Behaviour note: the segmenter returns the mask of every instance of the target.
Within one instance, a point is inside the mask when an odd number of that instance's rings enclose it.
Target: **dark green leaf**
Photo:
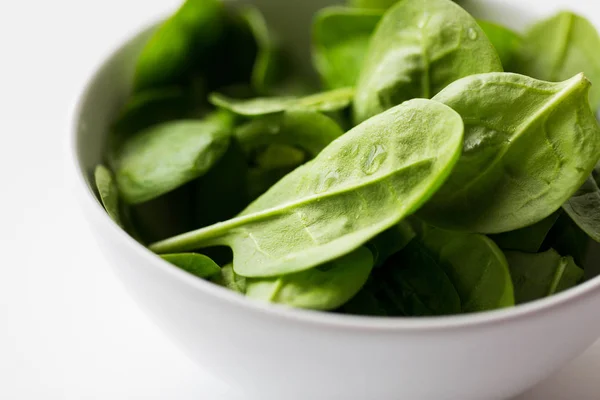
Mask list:
[[[554,250],[552,249],[546,252],[535,254],[531,254],[515,252],[506,252],[506,256],[508,260],[515,290],[515,297],[517,304],[521,304],[546,297],[570,288],[578,284],[582,279],[584,273],[582,269],[577,266],[572,257],[562,257]]]
[[[146,90],[185,83],[189,79],[190,75],[197,66],[210,62],[210,50],[218,41],[222,34],[224,25],[224,8],[222,2],[218,0],[186,0],[179,10],[161,25],[153,35],[143,49],[138,59],[134,80],[134,92],[141,92]]]
[[[232,264],[228,264],[221,269],[221,274],[214,277],[212,281],[216,284],[223,287],[241,294],[245,294],[246,290],[246,278],[238,276],[234,271]]]
[[[120,213],[119,194],[117,186],[109,169],[102,165],[98,165],[95,170],[94,176],[96,185],[99,195],[101,201],[110,218],[120,226],[123,227]]]
[[[557,212],[535,224],[518,230],[490,236],[490,237],[501,249],[506,250],[520,251],[530,253],[535,253],[539,252],[549,232],[555,224],[561,213]]]
[[[373,254],[375,261],[375,267],[378,267],[384,264],[389,257],[401,250],[413,240],[416,234],[409,223],[403,221],[398,224],[383,232],[368,242],[368,247]]]

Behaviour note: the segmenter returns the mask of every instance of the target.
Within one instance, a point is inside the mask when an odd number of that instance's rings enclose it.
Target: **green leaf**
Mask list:
[[[563,208],[574,222],[595,241],[600,242],[600,189],[594,177],[590,176],[574,195],[563,205]]]
[[[576,265],[572,257],[562,257],[554,250],[552,249],[546,252],[535,254],[531,254],[515,252],[506,252],[506,256],[508,260],[515,290],[515,297],[517,304],[520,304],[544,298],[568,289],[580,283],[584,274],[583,270]]]
[[[190,75],[199,64],[205,64],[210,62],[210,50],[218,41],[222,34],[224,25],[224,8],[222,2],[218,0],[186,0],[179,10],[159,27],[142,50],[137,62],[134,80],[134,92],[139,92],[149,89],[181,84],[187,81]]]
[[[524,228],[513,231],[495,235],[491,235],[490,237],[501,249],[506,250],[520,251],[530,253],[535,253],[539,252],[548,234],[555,224],[561,213],[557,212],[535,224]]]
[[[173,190],[203,175],[217,162],[228,148],[231,131],[231,121],[218,113],[203,120],[186,120],[170,122],[151,127],[128,138],[116,149],[112,158],[118,186],[125,201],[132,204],[140,203],[153,199]]]
[[[572,256],[577,264],[587,268],[592,267],[585,264],[588,252],[591,246],[591,241],[586,233],[571,219],[567,213],[562,213],[552,229],[549,233],[543,246],[544,249],[552,248],[559,252],[562,256]]]
[[[212,281],[216,284],[223,287],[241,294],[246,294],[246,278],[239,276],[234,272],[232,264],[228,264],[221,269],[221,274],[214,277]]]
[[[531,27],[524,37],[523,44],[516,59],[515,71],[535,78],[550,81],[561,81],[582,72],[594,83],[590,93],[590,103],[595,110],[600,106],[600,58],[597,53],[600,46],[600,37],[594,26],[587,19],[570,12],[561,12],[551,17],[539,22]]]
[[[190,98],[183,89],[176,87],[170,87],[168,88],[152,89],[133,95],[124,106],[119,115],[112,128],[116,135],[120,136],[132,134],[157,124],[186,117],[191,110]]]
[[[249,121],[235,130],[235,136],[246,153],[251,154],[258,148],[264,147],[275,144],[292,146],[304,150],[313,158],[334,140],[343,135],[343,132],[337,123],[330,118],[320,113],[313,111],[298,110],[294,109],[281,114],[271,115]]]
[[[383,12],[375,10],[356,9],[341,7],[330,7],[322,10],[316,14],[313,26],[313,62],[325,86],[331,88],[353,87],[357,84],[369,43],[377,25],[383,16]]]
[[[221,273],[221,268],[210,258],[201,254],[189,253],[182,253],[180,254],[169,254],[161,255],[162,258],[170,263],[187,272],[201,278],[209,278]]]
[[[123,227],[120,210],[119,199],[119,194],[117,186],[109,169],[102,165],[98,165],[95,170],[94,176],[96,185],[101,202],[111,219],[120,226]]]
[[[354,89],[350,88],[343,88],[298,98],[296,97],[265,97],[249,99],[233,99],[217,93],[212,93],[209,99],[212,104],[216,106],[242,116],[253,117],[284,112],[290,110],[303,110],[308,111],[331,112],[341,110],[348,107],[351,103],[354,95]]]
[[[523,42],[521,35],[499,24],[488,21],[478,20],[478,23],[498,53],[505,70],[509,70],[513,67],[513,62]]]
[[[373,258],[369,250],[363,246],[358,249],[338,259],[331,261],[324,265],[297,273],[266,279],[249,279],[246,293],[248,297],[264,301],[283,304],[294,307],[318,310],[329,310],[338,308],[359,292],[367,280],[373,266]]]
[[[369,241],[367,246],[371,251],[375,260],[375,267],[378,267],[384,264],[389,257],[400,251],[405,247],[415,238],[416,234],[410,224],[404,221],[403,221],[378,235],[370,241]]]
[[[263,93],[268,92],[271,88],[282,80],[285,74],[283,70],[285,66],[284,57],[281,51],[279,42],[273,33],[269,29],[263,16],[259,9],[255,7],[247,6],[239,13],[248,25],[253,35],[257,45],[257,53],[251,76],[251,83],[254,89],[259,93]]]
[[[245,155],[237,141],[232,140],[228,149],[219,161],[203,176],[196,181],[195,188],[194,206],[196,217],[196,227],[204,227],[233,218],[247,207],[251,200],[248,194],[248,183],[247,176],[249,172],[249,167],[245,159]]]
[[[592,171],[600,153],[600,129],[587,101],[590,82],[582,75],[578,75],[565,82],[550,83],[515,74],[503,73],[491,73],[466,77],[452,84],[434,98],[457,111],[465,122],[465,136],[463,154],[449,179],[421,212],[421,216],[432,224],[444,228],[485,233],[501,233],[519,229],[536,223],[554,213],[576,192]]]
[[[357,87],[354,104],[355,121],[359,122],[412,98],[431,98],[455,80],[467,76],[480,73],[502,71],[502,66],[496,51],[475,20],[463,9],[449,0],[403,0],[387,11],[373,35]]]
[[[238,218],[200,230],[154,244],[149,248],[158,253],[175,252],[217,245],[227,245],[233,249],[235,272],[246,277],[269,277],[299,272],[335,259],[354,250],[416,210],[435,192],[451,171],[459,155],[462,141],[463,125],[458,115],[449,108],[437,102],[419,99],[407,102],[375,117],[348,132],[326,147],[316,158],[285,177],[245,210]]]
[[[463,312],[477,312],[513,306],[515,301],[509,268],[504,254],[492,240],[483,235],[448,231],[428,226],[419,236],[424,247],[428,249],[442,267],[459,294]]]
[[[438,261],[429,251],[416,240],[412,240],[404,249],[387,260],[383,266],[374,270],[369,281],[363,290],[343,309],[348,312],[366,315],[411,316],[434,316],[459,314],[461,310],[461,301],[459,295]],[[359,304],[362,300],[366,304]]]
[[[348,0],[349,4],[352,6],[359,8],[385,10],[391,7],[401,0]]]

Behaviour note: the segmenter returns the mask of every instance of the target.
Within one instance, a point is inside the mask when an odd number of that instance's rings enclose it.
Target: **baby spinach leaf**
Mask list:
[[[555,225],[549,233],[543,246],[544,249],[552,248],[558,252],[563,256],[572,256],[577,264],[587,268],[586,260],[591,243],[591,241],[588,236],[573,220],[567,213],[561,213]]]
[[[539,79],[550,81],[560,81],[582,72],[595,84],[590,93],[590,103],[595,110],[600,106],[600,80],[600,58],[597,51],[600,47],[600,37],[594,26],[585,18],[570,12],[561,12],[532,26],[526,34],[516,60],[515,71]]]
[[[455,288],[461,300],[462,312],[477,312],[513,306],[514,301],[513,287],[506,258],[502,252],[492,240],[483,235],[448,231],[432,227],[426,227],[419,235],[419,239],[424,247],[428,249],[442,267]]]
[[[269,277],[299,272],[335,259],[354,250],[416,210],[435,192],[451,171],[459,155],[462,142],[463,126],[461,119],[454,111],[438,102],[420,99],[407,102],[375,117],[353,129],[331,143],[313,160],[288,175],[252,204],[238,218],[154,244],[149,248],[158,253],[176,252],[217,245],[227,245],[233,249],[235,272],[247,277]]]
[[[495,235],[491,235],[490,237],[501,249],[506,250],[520,251],[530,253],[535,253],[539,252],[548,234],[558,219],[561,213],[557,212],[535,224],[524,228],[513,231]]]
[[[185,118],[191,110],[190,96],[182,89],[178,87],[170,87],[166,88],[152,89],[133,95],[125,105],[117,119],[114,123],[112,129],[118,136],[133,134],[148,127],[171,120]]]
[[[509,70],[512,68],[513,62],[521,45],[523,40],[521,35],[499,24],[488,21],[478,20],[478,23],[498,53],[503,66],[505,70]]]
[[[210,62],[209,51],[216,44],[221,36],[224,24],[224,8],[221,0],[186,0],[179,10],[162,24],[152,36],[141,52],[137,62],[134,79],[134,91],[139,92],[149,89],[186,83],[192,70],[200,63],[204,64]]]
[[[195,182],[194,206],[196,218],[195,228],[207,226],[233,218],[247,207],[252,199],[248,195],[248,179],[249,167],[245,159],[245,155],[237,140],[231,140],[229,147],[219,161],[203,176]]]
[[[237,275],[233,269],[233,264],[229,264],[221,268],[221,273],[212,279],[213,283],[231,290],[241,294],[245,294],[247,285],[246,278]]]
[[[373,258],[369,250],[365,247],[359,247],[358,249],[346,255],[318,267],[300,272],[267,279],[248,279],[246,296],[263,301],[288,305],[294,307],[318,310],[331,310],[339,307],[359,292],[367,280],[373,266]]]
[[[376,267],[383,265],[388,258],[405,247],[415,238],[416,234],[411,225],[405,221],[402,221],[373,238],[367,245],[374,257]]]
[[[600,242],[600,189],[594,177],[590,175],[583,185],[563,206],[563,208],[574,222],[595,241]]]
[[[331,112],[340,110],[346,108],[351,104],[354,94],[354,89],[350,88],[343,88],[299,98],[293,97],[275,97],[255,98],[247,100],[232,99],[217,93],[211,94],[210,99],[211,103],[216,106],[242,116],[254,117],[283,112],[287,110],[298,109],[309,111]]]
[[[187,272],[201,278],[209,278],[221,273],[221,268],[211,259],[205,255],[192,253],[181,253],[179,254],[169,254],[161,255],[162,258],[170,263]]]
[[[96,185],[101,202],[103,205],[110,218],[120,226],[123,227],[121,216],[119,201],[119,192],[111,171],[103,165],[98,165],[95,170],[94,176]]]
[[[562,257],[554,250],[552,249],[546,252],[535,254],[531,254],[516,252],[506,252],[506,256],[509,263],[515,290],[515,297],[517,304],[520,304],[540,299],[568,289],[580,283],[584,275],[584,271],[576,265],[572,257]]]
[[[383,15],[383,11],[334,7],[330,7],[322,10],[316,15],[313,27],[313,62],[325,86],[331,88],[354,87],[357,83],[370,40]]]
[[[434,98],[458,111],[465,122],[465,136],[463,154],[449,179],[422,210],[421,216],[434,225],[446,228],[484,233],[500,233],[519,229],[536,223],[554,213],[576,192],[592,171],[600,153],[600,129],[587,101],[590,82],[581,74],[561,83],[544,82],[520,75],[507,73],[491,73],[467,77],[453,83]]]
[[[373,35],[356,90],[354,105],[355,121],[360,122],[406,100],[413,98],[431,98],[453,81],[466,76],[480,73],[502,71],[502,66],[496,51],[475,20],[463,9],[449,0],[403,0],[387,12]]]
[[[385,10],[389,8],[401,0],[349,0],[349,4],[355,7],[361,8],[372,9]]]
[[[241,15],[245,20],[253,34],[257,45],[257,54],[252,71],[251,82],[254,89],[259,93],[263,93],[268,92],[270,88],[280,82],[285,74],[284,69],[285,66],[284,57],[281,51],[279,43],[274,34],[270,31],[260,10],[255,7],[246,7],[241,10]]]
[[[383,266],[374,270],[367,284],[344,308],[346,312],[368,315],[406,316],[429,316],[457,314],[461,312],[461,301],[459,295],[437,259],[418,240],[413,240],[400,251],[387,260]],[[368,302],[362,305],[356,303],[360,301]]]
[[[227,149],[230,140],[231,120],[226,114],[215,114],[203,120],[185,120],[164,123],[144,130],[126,139],[116,150],[112,158],[116,174],[116,182],[125,201],[131,204],[141,203],[160,196],[204,174],[217,162]]]
[[[334,140],[343,135],[343,132],[337,123],[330,118],[318,112],[295,109],[283,113],[255,119],[235,129],[235,136],[246,153],[251,153],[258,148],[275,144],[287,145],[302,149],[312,157],[317,155]]]

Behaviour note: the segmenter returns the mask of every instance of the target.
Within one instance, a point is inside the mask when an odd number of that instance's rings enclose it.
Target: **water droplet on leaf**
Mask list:
[[[469,28],[467,33],[470,40],[476,40],[478,38],[478,34],[475,29],[471,28]]]
[[[324,192],[331,188],[331,187],[339,178],[339,173],[334,170],[320,176],[315,192],[317,195]]]
[[[362,169],[365,174],[369,175],[373,174],[378,171],[381,166],[387,157],[388,154],[384,146],[379,144],[373,146],[367,155],[365,159],[363,164]]]

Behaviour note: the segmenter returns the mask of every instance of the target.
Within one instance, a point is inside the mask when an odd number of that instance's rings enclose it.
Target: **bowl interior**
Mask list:
[[[135,62],[142,47],[157,25],[153,24],[129,41],[115,52],[98,71],[83,94],[75,123],[74,143],[76,163],[91,193],[95,193],[92,180],[93,170],[101,161],[110,122],[114,119],[130,92]],[[322,7],[339,3],[339,1],[322,0],[283,1],[279,0],[250,0],[241,2],[253,3],[262,10],[268,22],[292,51],[292,55],[300,66],[306,71],[311,71],[310,44],[310,27],[314,12]],[[508,1],[494,0],[463,0],[462,5],[477,17],[497,21],[520,31],[531,21],[542,16],[550,14],[562,8],[576,11],[589,17],[600,28],[600,13],[593,13],[594,5],[587,0],[557,1],[559,0],[536,1],[512,0]],[[591,247],[585,266],[588,278],[597,276],[600,272],[600,246],[594,243]]]

